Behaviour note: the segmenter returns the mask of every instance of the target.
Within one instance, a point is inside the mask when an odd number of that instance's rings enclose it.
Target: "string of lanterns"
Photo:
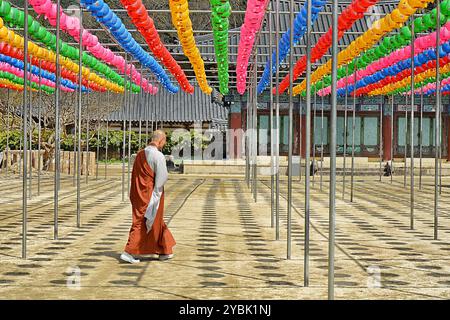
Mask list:
[[[55,53],[56,49],[56,36],[50,32],[32,17],[29,15],[28,19],[29,29],[29,34],[30,38],[42,43]],[[113,82],[118,85],[123,85],[124,81],[122,77],[106,65],[84,52],[83,55],[83,63],[92,70],[104,75],[109,82]],[[20,28],[23,28],[25,19],[24,11],[10,6],[10,3],[6,1],[0,0],[0,17],[4,19],[4,21],[14,25]],[[60,52],[61,60],[74,60],[78,61],[79,57],[79,49],[69,45],[60,39]],[[11,44],[17,48],[19,43],[19,38],[16,38],[15,43]]]
[[[411,80],[411,72],[403,74],[397,77],[393,77],[392,81],[381,81],[380,84],[373,85],[369,85],[366,87],[358,89],[357,92],[360,95],[365,94],[369,94],[374,91],[390,92],[405,88],[405,86],[410,85],[406,83],[407,79]],[[433,72],[436,72],[436,64],[432,64],[421,72],[414,73],[417,81],[416,85],[419,87],[419,84],[429,78],[434,78]],[[448,62],[443,59],[439,59],[445,64],[439,69],[444,70],[442,69]]]
[[[273,50],[272,57],[272,73],[270,70],[270,59],[266,64],[264,71],[257,88],[259,94],[263,93],[263,92],[270,83],[270,76],[276,73],[277,67],[279,65],[285,60],[290,50],[290,38],[291,30],[288,29],[281,38],[279,42],[279,62],[276,61],[276,52]],[[307,30],[307,18],[308,2],[305,2],[305,4],[297,15],[294,21],[294,32],[293,39],[294,37],[293,45],[297,45]],[[311,11],[311,27],[319,17],[319,13],[323,10],[327,0],[312,0]],[[294,68],[294,78],[296,74]],[[286,84],[282,82],[283,86]],[[331,37],[330,39],[330,45],[331,43]],[[305,63],[305,69],[306,67],[306,61]]]
[[[246,88],[247,72],[249,61],[256,38],[256,34],[261,28],[262,23],[267,5],[269,1],[267,0],[248,0],[243,26],[241,28],[241,32],[239,44],[236,69],[237,83],[237,90],[241,95],[245,93]]]
[[[23,86],[10,81],[6,79],[1,77],[1,72],[0,74],[0,88],[8,89],[16,91],[23,91]],[[31,90],[35,91],[34,89]]]
[[[19,86],[23,89],[24,83],[23,74],[22,76],[18,76],[14,74],[9,71],[0,71],[0,79],[6,80],[7,81],[12,84]],[[42,91],[48,94],[53,94],[54,92],[54,88],[44,85],[41,86]],[[33,82],[27,81],[28,86],[33,89],[37,90],[39,89],[39,85],[37,83]]]
[[[45,70],[41,70],[35,66],[29,66],[28,71],[32,74],[38,76],[40,75],[43,79],[46,79],[56,84],[56,75]],[[24,70],[24,61],[20,60],[1,54],[0,55],[0,62],[6,63],[11,66],[20,69]],[[65,87],[72,90],[78,90],[78,85],[69,80],[65,79],[60,79],[61,87]],[[86,92],[89,90],[82,86],[82,92]]]
[[[366,69],[358,72],[357,77],[367,76],[381,70],[381,66],[387,67],[393,63],[391,59],[396,59],[396,54],[402,51],[398,50],[411,42],[412,34],[411,26],[406,26],[400,29],[400,33],[392,37],[385,37],[380,45],[367,51],[359,58],[348,64],[348,71],[352,74],[347,77],[353,83],[355,65],[360,69]],[[430,29],[435,31],[436,27],[436,10],[434,9],[429,13],[417,18],[413,21],[415,32],[419,33]],[[443,25],[449,20],[450,1],[446,0],[441,3],[442,7],[447,7],[447,10],[443,9],[440,18],[440,24]],[[322,80],[313,85],[317,88],[322,86],[321,81],[324,81],[328,87],[324,90],[331,91],[331,77],[327,76]],[[346,77],[346,68],[343,67],[338,70],[338,79],[342,79]],[[415,54],[419,48],[429,41],[415,40]],[[338,88],[342,87],[345,81],[338,81]],[[441,28],[441,32],[446,33],[450,29],[446,28],[445,30]],[[421,21],[427,21],[426,25]],[[410,57],[409,54],[405,59]],[[373,64],[379,62],[379,64]]]
[[[411,69],[411,52],[412,48],[411,45],[392,52],[389,56],[374,62],[365,69],[356,72],[356,77],[370,83],[376,82],[388,76],[392,76],[406,69]],[[419,38],[414,41],[414,54],[415,52],[414,62],[415,68],[431,60],[427,54],[420,54],[427,50],[427,49],[436,47],[436,34],[435,32]],[[450,39],[450,22],[441,28],[440,46],[441,44],[441,56],[446,50],[450,50],[450,46],[448,42]],[[344,94],[346,84],[353,84],[354,80],[354,77],[350,76],[339,80],[337,84],[338,90],[338,94]],[[331,92],[331,87],[328,87],[318,92],[322,95],[329,95]],[[434,55],[430,51],[429,55]]]
[[[109,7],[103,0],[80,0],[80,4],[90,12],[91,14],[100,24],[105,26],[110,31],[112,35],[122,47],[126,51],[130,54],[142,64],[153,72],[158,80],[165,89],[172,93],[177,93],[179,89],[177,86],[173,85],[170,79],[159,63],[151,56],[139,45],[126,28],[122,21]]]
[[[169,0],[169,6],[171,10],[172,22],[177,31],[178,35],[180,41],[185,55],[189,60],[194,70],[200,89],[206,94],[211,95],[212,89],[208,84],[204,66],[204,62],[196,45],[193,33],[192,24],[189,15],[189,6],[187,0]]]
[[[362,52],[369,49],[385,35],[393,30],[401,27],[409,18],[413,14],[420,8],[425,8],[429,3],[435,0],[401,0],[398,7],[384,17],[374,22],[369,30],[355,40],[346,48],[338,54],[337,61],[338,66],[340,66],[348,63],[358,56]],[[315,83],[325,76],[331,73],[332,65],[332,61],[328,60],[326,64],[320,66],[311,74],[311,82]],[[306,83],[305,79],[302,83],[294,87],[293,94],[296,95],[300,94],[306,89]]]
[[[231,12],[231,6],[229,0],[210,0],[212,13],[211,18],[213,30],[215,53],[218,67],[219,89],[222,94],[227,95],[229,92],[229,75],[228,52],[228,42],[229,19]]]
[[[125,60],[122,56],[114,54],[110,49],[101,45],[97,37],[84,28],[82,34],[82,43],[93,56],[103,61],[109,65],[117,68],[120,72],[124,73],[126,65]],[[37,14],[45,16],[51,25],[56,27],[57,7],[51,0],[29,0],[29,2],[33,7]],[[66,15],[61,8],[60,21],[60,29],[70,35],[78,42],[80,42],[80,29],[82,29],[79,18],[75,16]],[[133,69],[133,74],[131,78],[135,84],[140,86],[141,82],[140,83],[141,74],[135,69],[134,65],[129,64],[127,70]],[[147,79],[142,79],[142,87],[145,92],[156,93]],[[114,75],[114,79],[119,85],[124,85],[124,79],[118,74]],[[34,20],[31,24],[33,27]]]
[[[154,55],[161,61],[168,70],[176,79],[180,85],[183,91],[193,94],[194,88],[189,82],[184,72],[162,42],[157,31],[152,18],[148,14],[146,8],[141,0],[121,0],[121,2],[126,9],[130,18],[146,41]]]
[[[441,81],[441,93],[445,95],[448,95],[450,91],[450,73],[447,73],[442,75],[446,78]],[[423,86],[424,94],[425,95],[432,95],[436,93],[436,84],[435,82],[433,83],[429,83]],[[411,95],[411,91],[410,91],[405,94]],[[415,94],[417,94],[417,90],[416,89]]]
[[[20,49],[24,49],[24,38],[8,28],[4,26],[2,19],[0,17],[0,40],[13,46]],[[88,68],[82,67],[82,74],[90,81],[96,83],[105,90],[109,90],[115,92],[123,92],[123,88],[118,85],[107,80],[90,71]],[[50,62],[55,63],[56,59],[56,54],[49,50],[39,46],[28,40],[28,52],[30,56],[33,56],[41,60],[45,60]],[[60,57],[60,64],[64,67],[76,73],[79,71],[79,66],[71,61],[71,60],[64,57]]]
[[[24,71],[21,69],[12,66],[6,63],[2,62],[0,62],[0,71],[6,72],[14,75],[20,78],[24,78]],[[51,88],[55,88],[56,86],[55,82],[53,82],[45,78],[41,78],[40,80],[42,85],[44,85]],[[39,83],[39,77],[33,74],[29,73],[28,74],[28,80],[35,83]],[[67,92],[74,92],[74,89],[71,89],[64,86],[60,86],[61,90]]]
[[[365,93],[370,96],[383,94],[390,94],[398,89],[403,89],[410,90],[411,76],[410,76],[398,82],[390,84],[382,88],[375,88]],[[420,83],[428,79],[435,80],[436,68],[430,69],[423,73],[418,74],[414,76],[415,83]],[[450,72],[450,64],[447,64],[439,69],[444,74]]]
[[[356,89],[360,89],[366,87],[372,87],[376,86],[381,87],[383,84],[379,82],[387,77],[392,77],[396,76],[405,70],[411,69],[411,59],[407,59],[399,62],[390,67],[378,72],[373,75],[364,78],[357,82]],[[436,53],[434,49],[429,49],[417,55],[414,59],[417,63],[416,67],[424,66],[426,63],[437,59]],[[450,42],[446,42],[445,45],[440,48],[439,54],[439,58],[443,58],[447,56],[450,52]],[[342,88],[338,90],[338,95],[345,95],[345,89]],[[350,92],[354,90],[354,86],[349,86],[349,90]]]
[[[1,41],[0,46],[0,52],[6,56],[17,59],[18,60],[23,61],[24,55],[23,51],[17,48],[13,47]],[[41,70],[45,70],[51,73],[56,73],[56,65],[48,61],[40,60],[35,57],[30,57],[29,64],[33,66],[40,66]],[[65,79],[72,81],[74,83],[78,83],[78,74],[63,67],[60,68],[61,78],[61,82]],[[98,84],[91,82],[84,78],[82,78],[82,85],[87,88],[91,89],[91,90],[100,92],[104,91],[104,88],[101,88]]]

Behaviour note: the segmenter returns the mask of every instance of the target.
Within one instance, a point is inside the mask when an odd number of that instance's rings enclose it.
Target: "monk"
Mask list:
[[[124,261],[130,263],[138,263],[141,261],[134,256],[146,256],[157,257],[162,261],[168,260],[173,258],[173,248],[176,243],[172,235],[164,221],[164,186],[168,179],[168,173],[165,158],[161,151],[166,143],[166,134],[162,131],[155,131],[152,135],[151,144],[146,148],[138,152],[134,164],[132,174],[130,194],[130,199],[132,206],[133,221],[129,236],[128,242],[120,258]]]

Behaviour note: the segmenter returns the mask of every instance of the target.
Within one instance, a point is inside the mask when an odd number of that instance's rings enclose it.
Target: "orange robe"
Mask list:
[[[151,230],[148,234],[145,219],[145,215],[154,187],[155,175],[147,161],[145,151],[141,150],[138,154],[134,163],[131,182],[130,199],[132,206],[133,221],[125,251],[130,254],[135,255],[160,254],[173,254],[173,247],[176,243],[170,231],[165,223],[163,218],[164,214],[164,192],[161,198],[159,207]]]

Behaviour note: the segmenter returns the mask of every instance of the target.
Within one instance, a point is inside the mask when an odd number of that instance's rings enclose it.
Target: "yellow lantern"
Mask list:
[[[401,13],[407,16],[414,14],[417,9],[417,8],[412,7],[408,2],[408,0],[400,0],[398,7]]]
[[[8,29],[6,27],[2,26],[0,29],[0,38],[2,41],[6,41],[8,34]]]

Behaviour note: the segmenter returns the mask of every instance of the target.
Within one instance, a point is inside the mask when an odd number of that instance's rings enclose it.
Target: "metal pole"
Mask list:
[[[32,199],[32,186],[33,160],[33,113],[32,115],[33,109],[33,96],[32,91],[30,88],[29,97],[29,150],[29,185],[28,192],[29,199]],[[31,70],[31,66],[25,64],[24,68]],[[32,56],[30,56],[30,61],[32,58]],[[31,76],[30,78],[30,83],[31,81]]]
[[[381,183],[382,179],[383,169],[382,170],[383,154],[384,150],[383,137],[383,112],[384,100],[384,96],[381,95],[380,98],[381,98],[380,111],[379,131],[379,141],[380,139],[379,146],[379,180]]]
[[[126,120],[127,98],[127,81],[128,57],[126,53],[125,58],[125,63],[124,82],[124,86],[123,107],[123,112],[121,113],[123,117],[123,135],[122,156],[122,202],[126,201],[125,200],[125,172],[126,142]]]
[[[442,144],[443,144],[442,140],[443,132],[442,110],[440,108],[439,113],[439,137],[440,141],[439,146],[439,195],[443,194],[442,193]]]
[[[254,178],[253,173],[253,160],[254,162],[253,153],[253,148],[254,138],[255,138],[253,134],[254,126],[254,120],[253,115],[254,111],[253,106],[253,102],[254,98],[253,93],[253,76],[250,80],[250,86],[248,91],[249,97],[248,107],[249,109],[249,117],[248,121],[249,125],[249,141],[248,150],[249,148],[248,154],[249,164],[248,168],[249,182],[250,191],[252,195],[254,197],[253,188],[254,187],[253,182]],[[256,64],[254,64],[253,69],[254,67]]]
[[[246,111],[246,146],[245,150],[246,154],[246,172],[245,170],[246,178],[246,183],[248,188],[250,188],[250,143],[251,139],[250,134],[250,111],[251,113],[250,107],[250,103],[251,97],[250,92],[247,92]]]
[[[75,140],[77,136],[78,126],[78,114],[77,116],[78,110],[77,111],[78,106],[78,103],[74,105],[74,136],[73,155],[74,155],[73,160],[73,175],[72,184],[74,188],[76,186],[77,176],[77,172],[76,168],[77,162],[77,144]],[[79,99],[78,90],[77,91],[77,100]]]
[[[419,165],[419,190],[422,190],[422,180],[423,156],[423,110],[424,106],[423,91],[423,86],[421,87],[420,104],[420,131],[419,136],[420,134],[419,141],[419,156],[420,160]]]
[[[77,227],[80,228],[81,226],[81,183],[82,149],[81,143],[82,133],[82,103],[83,105],[82,96],[82,67],[83,45],[82,35],[83,33],[83,10],[80,5],[80,17],[79,15],[80,23],[80,31],[79,54],[78,65],[79,69],[78,76],[78,100],[77,119],[78,123],[77,128],[78,128],[77,135],[77,167],[76,165],[77,173]]]
[[[253,94],[252,92],[253,88],[252,84],[253,80],[253,77],[251,77],[249,82],[248,95],[248,104],[249,120],[248,118],[249,123],[248,127],[249,139],[249,147],[248,145],[249,151],[248,150],[249,156],[249,166],[248,171],[249,175],[248,178],[248,182],[251,193],[253,197],[253,170],[252,172],[253,166],[253,112]]]
[[[139,151],[142,145],[142,115],[141,110],[142,112],[143,90],[142,84],[143,76],[143,68],[141,68],[140,85],[139,100],[138,98],[139,104],[139,135],[138,140],[139,138],[138,147],[139,145],[138,149]]]
[[[320,191],[323,191],[323,174],[324,154],[324,97],[322,94],[321,101],[321,157],[320,176]],[[322,90],[323,88],[323,83],[322,85]]]
[[[6,146],[6,153],[5,151],[6,163],[5,172],[6,178],[8,178],[9,160],[9,153],[10,155],[9,146],[10,126],[10,106],[9,102],[10,98],[10,90],[8,87],[7,92],[7,99],[6,103],[7,109],[7,127]]]
[[[147,146],[149,142],[149,124],[150,112],[149,108],[150,100],[150,96],[147,92],[146,97],[146,141],[145,146]]]
[[[253,197],[257,203],[258,199],[258,145],[259,141],[258,136],[258,90],[255,88],[258,84],[258,43],[256,43],[255,49],[255,72],[253,75],[253,91],[254,97],[253,106],[254,110],[253,115],[253,134],[254,138],[253,145],[253,158],[254,156],[253,165]]]
[[[55,124],[56,122],[55,131],[55,142],[56,146],[55,155],[55,170],[54,193],[54,239],[57,240],[58,238],[58,225],[59,203],[60,168],[60,103],[60,62],[59,58],[60,50],[60,19],[61,7],[60,0],[57,0],[56,34],[56,79],[55,102]]]
[[[134,102],[135,104],[135,96],[133,96],[132,88],[132,84],[130,80],[130,86],[129,92],[130,96],[128,109],[129,115],[129,120],[128,127],[129,125],[128,138],[128,163],[127,170],[128,168],[127,181],[127,190],[128,192],[127,194],[129,197],[130,193],[130,189],[131,183],[130,185],[131,178],[130,173],[131,175],[131,150],[132,130],[132,103],[135,108]],[[131,69],[130,71],[130,78],[131,80]]]
[[[394,114],[394,95],[392,95],[391,98],[392,98],[391,103],[391,178],[391,185],[393,182],[394,164],[394,121],[395,121]]]
[[[90,165],[90,155],[89,151],[90,137],[90,116],[89,112],[90,102],[89,96],[90,98],[90,92],[88,92],[86,96],[87,99],[86,104],[86,167],[86,173],[85,180],[87,185],[89,183]]]
[[[276,48],[276,75],[275,79],[276,85],[276,108],[275,112],[276,136],[276,150],[275,148],[276,156],[276,165],[275,188],[276,192],[275,201],[276,225],[276,240],[280,240],[280,146],[280,114],[279,109],[280,105],[279,80],[279,75],[280,67],[279,63],[280,57],[279,47],[280,29],[280,17],[279,13],[280,1],[276,0],[275,18],[276,22],[275,38]]]
[[[410,194],[410,230],[414,229],[414,207],[415,203],[414,184],[414,168],[415,170],[414,161],[414,119],[415,95],[414,93],[415,89],[415,85],[414,78],[415,74],[414,70],[415,66],[414,58],[415,46],[414,44],[415,40],[415,34],[414,23],[411,23],[412,38],[411,41],[411,102],[411,110],[410,133]],[[414,13],[411,18],[414,20]]]
[[[305,172],[305,228],[304,251],[304,286],[309,287],[309,257],[310,235],[310,165],[311,143],[311,69],[311,31],[312,27],[311,18],[312,12],[311,14],[312,0],[307,0],[307,11],[306,52],[307,61],[306,72],[306,122],[305,133],[306,137]],[[291,65],[291,77],[293,77],[293,70]],[[291,51],[291,56],[292,58],[295,52]]]
[[[312,158],[313,164],[313,173],[312,177],[313,187],[315,187],[315,183],[316,163],[316,138],[317,128],[316,124],[317,112],[317,91],[316,89],[314,93],[313,112],[313,125],[312,136],[313,146],[312,150],[313,154]]]
[[[346,83],[345,100],[344,121],[343,145],[344,146],[343,153],[343,183],[342,198],[345,199],[346,176],[346,165],[347,145],[348,128],[347,124],[348,114],[347,110],[348,104],[348,64],[346,67]]]
[[[435,179],[434,202],[434,240],[438,240],[438,228],[439,192],[438,186],[439,182],[439,163],[440,131],[440,121],[441,97],[440,92],[441,88],[440,75],[440,63],[439,59],[440,45],[440,3],[438,0],[436,3],[437,16],[436,14],[436,99],[435,122]]]
[[[96,157],[96,180],[98,180],[99,162],[100,144],[100,128],[101,124],[100,123],[100,119],[97,119],[97,140]]]
[[[39,99],[38,106],[38,146],[37,177],[37,190],[38,196],[40,196],[41,186],[41,143],[42,137],[41,132],[42,126],[41,128],[42,108],[42,92],[41,87],[42,79],[42,75],[41,60],[39,60],[39,90],[38,95]]]
[[[335,256],[334,252],[335,246],[335,226],[336,204],[336,135],[337,113],[337,73],[338,37],[337,31],[338,27],[338,0],[333,0],[332,3],[332,78],[332,86],[331,117],[331,128],[330,151],[330,176],[329,219],[329,247],[328,254],[329,252],[328,281],[328,298],[332,301],[334,298],[334,262]]]
[[[270,142],[271,164],[271,228],[273,228],[275,223],[275,202],[274,204],[275,196],[274,191],[275,185],[275,157],[274,159],[275,154],[274,149],[275,145],[274,132],[274,111],[273,107],[274,103],[273,94],[273,63],[272,56],[269,55],[270,82],[270,88],[269,92],[270,96]],[[269,22],[269,53],[271,54],[273,50],[272,35],[273,32],[272,27],[272,10],[270,10],[268,14]]]
[[[19,178],[22,174],[23,172],[23,146],[22,148],[23,142],[23,137],[21,134],[20,138],[19,147],[20,154],[19,161],[19,166],[18,170]],[[22,113],[23,111],[23,105],[22,107]],[[22,131],[23,129],[23,123],[22,125]]]
[[[105,152],[105,180],[107,179],[108,175],[108,154],[109,136],[109,119],[110,113],[109,115],[110,97],[110,93],[108,90],[107,94],[107,98],[108,110],[106,120],[106,133]]]
[[[155,130],[157,130],[161,129],[160,126],[159,119],[158,115],[159,115],[157,108],[154,109],[155,123]],[[157,105],[160,105],[161,103],[161,95],[160,93],[157,97]],[[200,126],[201,128],[202,126],[202,122],[199,122]]]
[[[253,76],[250,81],[249,96],[250,94],[251,99],[249,104],[250,112],[250,120],[249,118],[250,126],[250,140],[249,149],[250,149],[249,153],[250,165],[249,169],[250,177],[249,175],[250,183],[251,193],[254,199],[254,151],[255,137],[254,132],[255,128],[254,119],[254,112],[255,114],[254,105],[253,81]],[[256,65],[256,60],[255,58],[255,63],[253,67],[254,69]]]
[[[356,97],[357,69],[357,63],[356,61],[354,68],[354,81],[353,100],[352,121],[352,150],[351,171],[351,184],[350,201],[353,202],[354,200],[354,183],[355,161],[355,140],[356,118]]]
[[[24,79],[23,102],[22,114],[23,130],[23,171],[22,206],[22,258],[25,259],[27,258],[27,171],[27,136],[28,132],[27,123],[27,107],[28,101],[27,97],[28,83],[28,68],[24,67]],[[24,3],[25,12],[24,31],[24,66],[28,66],[28,0],[25,0]]]
[[[154,130],[154,111],[151,109],[153,109],[150,102],[150,99],[154,99],[155,98],[149,95],[149,104],[148,106],[149,110],[148,108],[149,117],[151,117],[151,132],[155,131]],[[147,141],[147,145],[149,142],[150,141]]]
[[[303,113],[302,98],[300,95],[299,100],[299,181],[302,181],[302,156],[303,150],[302,145],[303,135],[302,130],[303,132],[303,126],[302,121]]]
[[[287,209],[287,260],[291,259],[291,244],[292,212],[292,172],[293,140],[293,73],[293,60],[294,54],[293,54],[294,16],[294,0],[290,0],[290,5],[290,51],[289,66],[290,64],[289,73],[290,80],[289,101],[289,114],[288,149],[288,186]]]
[[[404,131],[405,137],[404,156],[404,188],[406,188],[407,176],[407,150],[408,132],[407,128],[408,130],[408,97],[409,96],[405,95],[405,101],[406,99],[405,106],[405,133]]]

